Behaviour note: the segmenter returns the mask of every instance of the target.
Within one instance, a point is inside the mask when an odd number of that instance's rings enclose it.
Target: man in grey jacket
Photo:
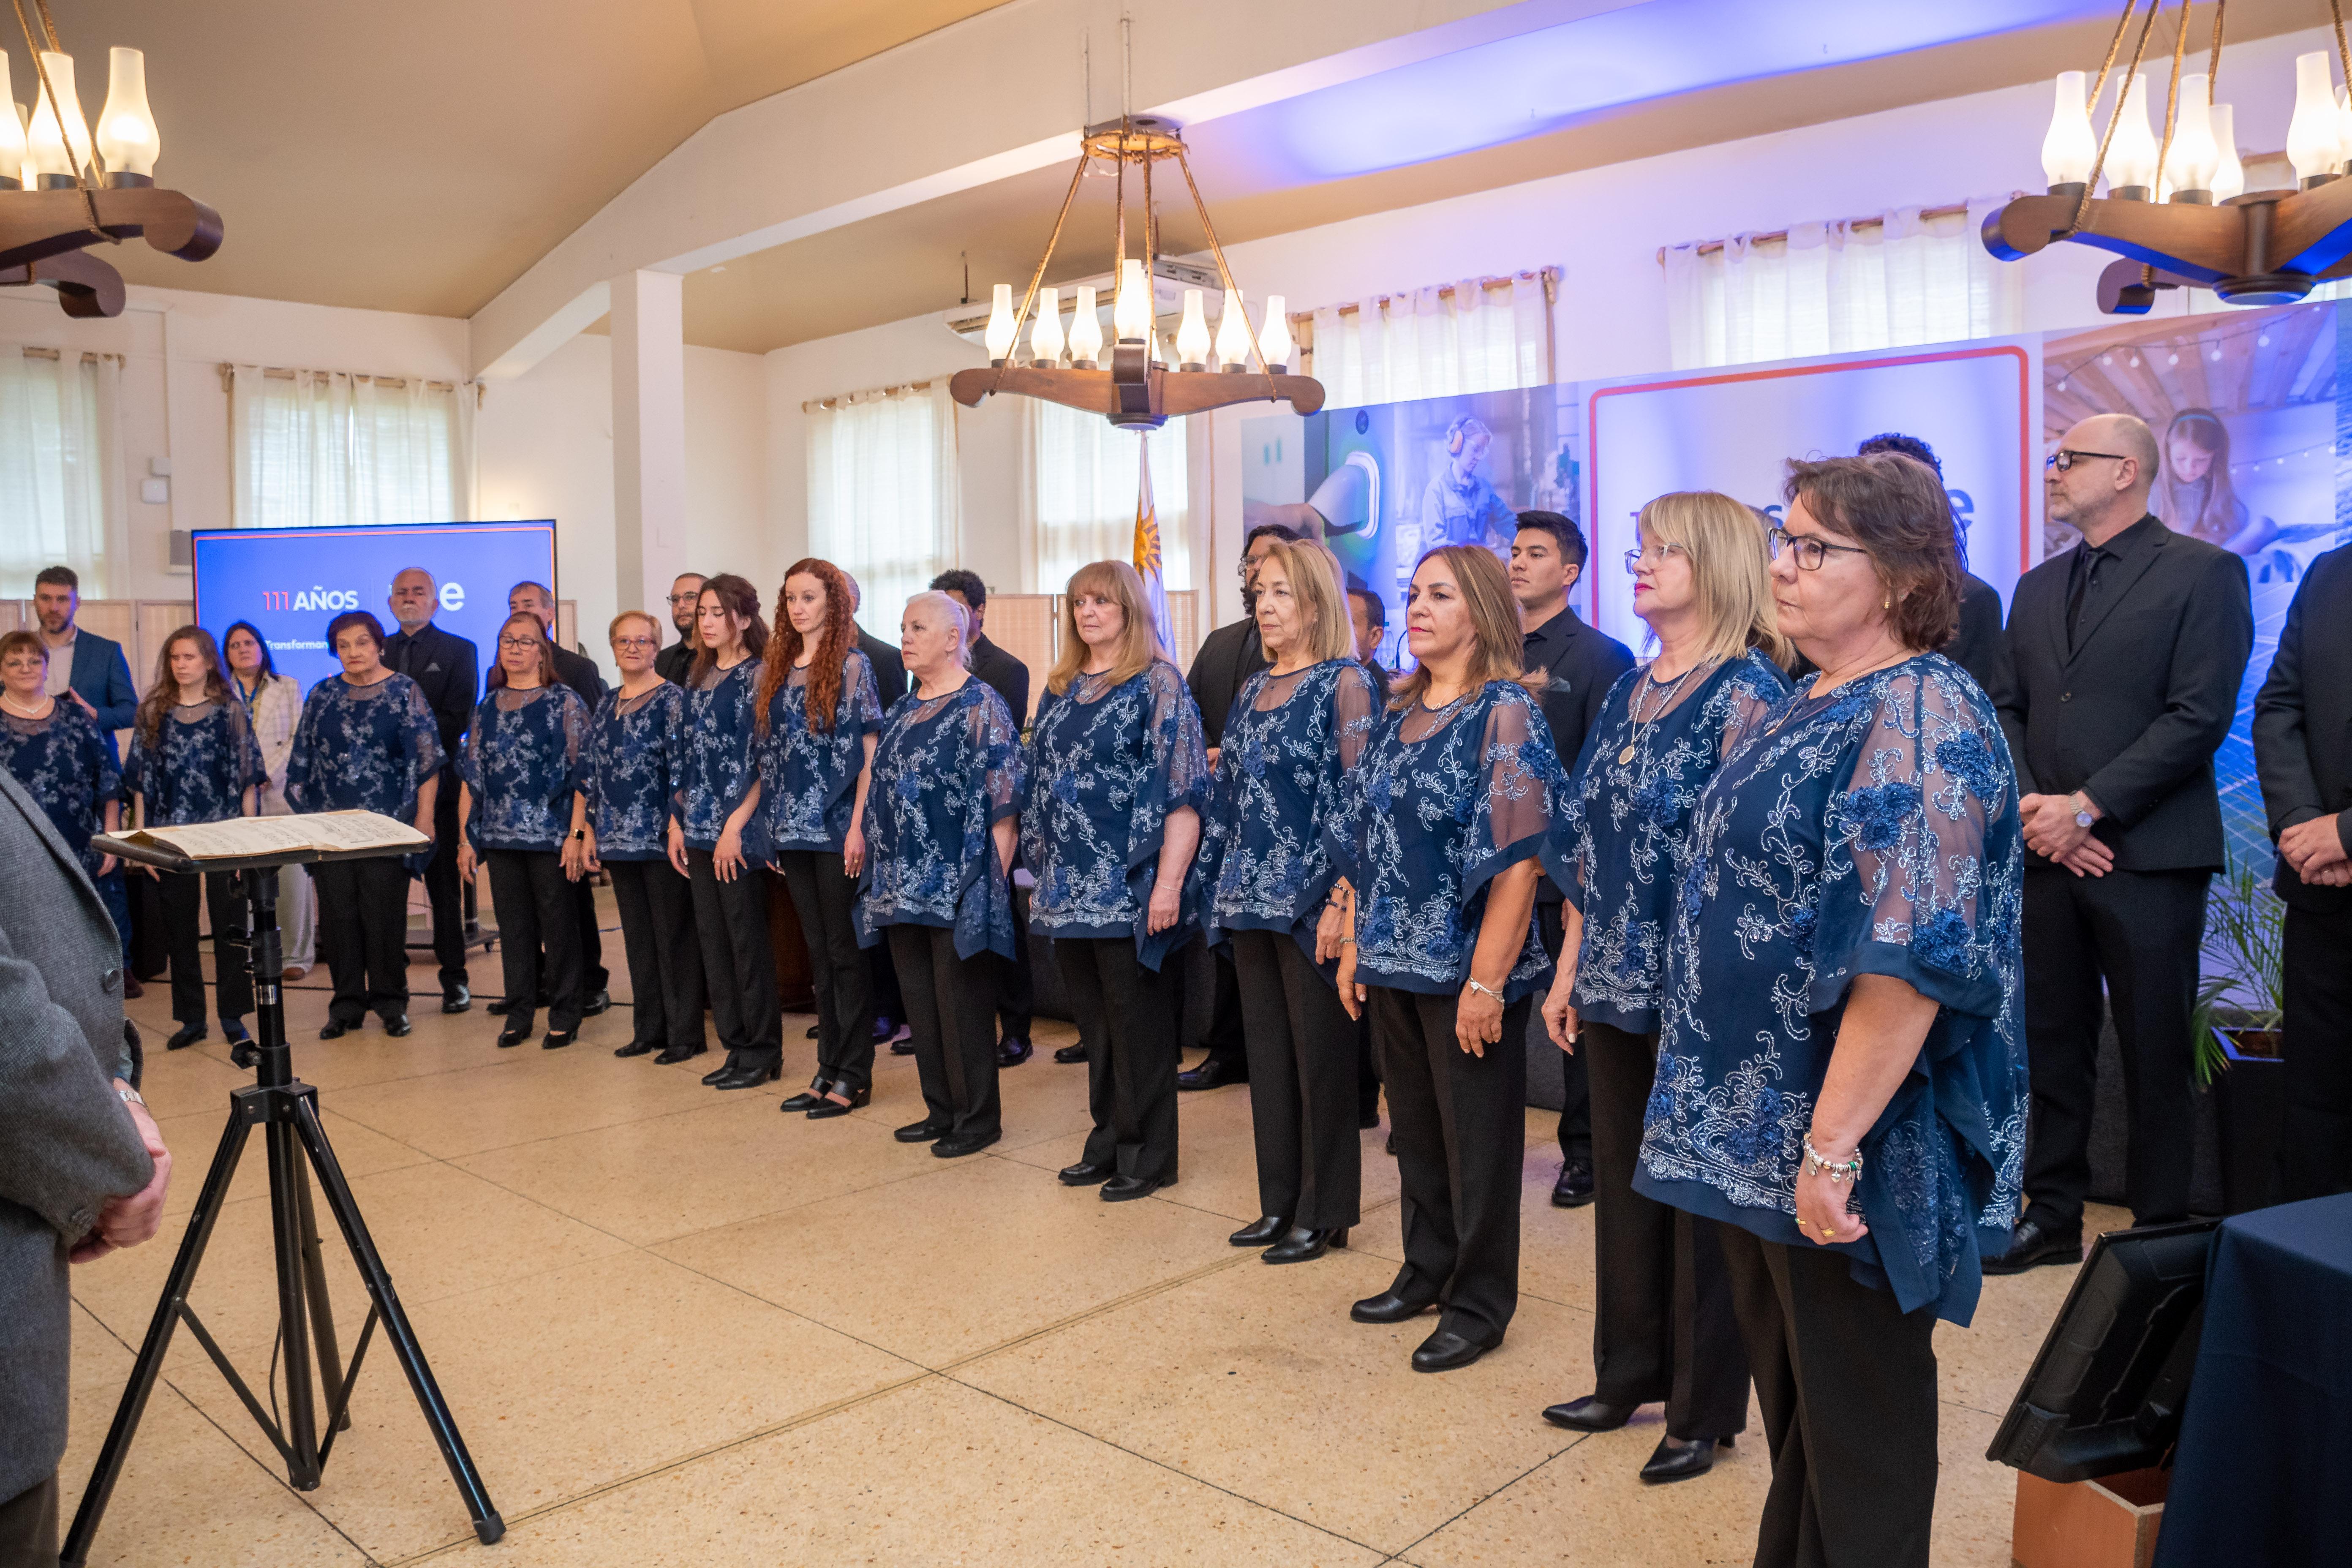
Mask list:
[[[12,776],[0,774],[0,1568],[53,1568],[58,1557],[58,1466],[66,1446],[69,1352],[68,1267],[152,1238],[160,1225],[171,1158],[135,1088],[138,1049],[121,1006],[124,974],[120,940],[98,894],[38,805]]]

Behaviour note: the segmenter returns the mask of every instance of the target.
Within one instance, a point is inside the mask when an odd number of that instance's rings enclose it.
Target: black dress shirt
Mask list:
[[[992,643],[983,634],[973,641],[969,652],[969,667],[971,673],[995,689],[1003,698],[1013,717],[1016,727],[1027,727],[1030,671],[1024,663]]]
[[[2169,531],[2163,522],[2150,514],[2115,535],[2101,545],[2091,545],[2086,540],[2078,545],[2069,564],[2066,621],[2069,652],[2080,645],[2080,626],[2085,618],[2095,623],[2101,617],[2103,605],[2117,592],[2116,584],[2129,575],[2131,563],[2160,545],[2159,536]]]
[[[682,639],[658,651],[655,662],[656,671],[667,680],[683,687],[688,682],[696,650],[690,644]]]
[[[901,649],[873,636],[859,627],[858,647],[867,657],[875,673],[881,708],[886,714],[909,689]]]
[[[1202,720],[1205,745],[1213,750],[1221,745],[1222,734],[1234,702],[1249,677],[1271,665],[1265,655],[1254,618],[1245,618],[1213,630],[1202,643],[1187,679]]]
[[[471,640],[442,629],[429,621],[412,633],[403,629],[386,640],[383,663],[395,672],[407,676],[418,685],[436,719],[446,771],[454,771],[460,742],[468,730],[480,692],[478,651]]]
[[[550,646],[558,681],[572,689],[581,698],[592,715],[600,705],[605,689],[598,667],[585,656],[550,642]]]
[[[1580,621],[1571,606],[1567,608],[1526,634],[1523,661],[1529,672],[1542,671],[1549,679],[1538,699],[1563,773],[1574,770],[1587,734],[1612,685],[1635,662],[1630,648]],[[1538,903],[1560,902],[1563,895],[1549,877],[1538,881]]]

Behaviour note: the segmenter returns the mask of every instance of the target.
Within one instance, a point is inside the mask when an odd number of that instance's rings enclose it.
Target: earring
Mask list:
[[[1882,607],[1884,609],[1891,608],[1892,601],[1890,596],[1883,599]]]

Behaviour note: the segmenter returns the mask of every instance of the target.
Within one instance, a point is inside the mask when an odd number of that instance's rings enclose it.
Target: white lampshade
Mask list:
[[[148,102],[144,75],[143,54],[139,49],[117,47],[110,49],[110,76],[109,95],[101,113],[97,145],[110,176],[125,174],[152,179],[160,150],[160,135]]]
[[[2172,143],[2165,161],[2168,181],[2174,190],[2185,192],[2209,191],[2220,153],[2211,131],[2208,96],[2208,77],[2200,73],[2182,77]]]
[[[1224,292],[1215,342],[1215,352],[1222,369],[1246,369],[1250,353],[1250,335],[1247,329],[1244,300],[1240,290],[1227,289]]]
[[[40,58],[65,119],[61,132],[58,113],[52,110],[49,93],[39,89],[37,77],[34,94],[35,100],[29,139],[32,159],[40,175],[73,176],[79,168],[89,163],[90,140],[74,85],[73,63],[69,56],[45,51]]]
[[[2126,187],[2150,187],[2154,183],[2159,147],[2151,132],[2147,118],[2146,73],[2135,75],[2122,99],[2119,121],[2110,142],[2105,168],[2110,195]]]
[[[1097,365],[1101,353],[1102,340],[1095,287],[1081,284],[1076,289],[1076,301],[1067,338],[1068,350],[1073,364]]]
[[[2216,205],[2223,203],[2244,192],[2244,172],[2235,147],[2233,106],[2224,103],[2213,103],[2209,109],[2209,120],[2217,152],[2216,167],[2207,185]]]
[[[1202,290],[1196,288],[1184,289],[1182,314],[1175,337],[1176,357],[1181,368],[1188,370],[1205,369],[1212,351],[1212,336],[1205,320]]]
[[[1009,358],[1016,338],[1016,324],[1011,300],[1010,284],[998,283],[993,288],[992,310],[985,331],[986,351],[992,365],[1002,364]]]
[[[14,179],[21,166],[28,162],[27,142],[23,124],[17,114],[11,89],[8,57],[5,51],[0,51],[0,174]]]
[[[2087,182],[2096,159],[2097,141],[2091,125],[2085,98],[2086,79],[2084,71],[2063,71],[2056,79],[2054,105],[2052,118],[2042,149],[2041,158],[2048,185]]]
[[[2340,132],[2327,54],[2315,51],[2296,58],[2296,100],[2288,132],[2286,151],[2299,182],[2333,174],[2342,159]]]
[[[1058,364],[1064,345],[1064,336],[1060,317],[1057,288],[1046,287],[1039,290],[1036,317],[1032,328],[1031,345],[1034,364],[1049,367]]]
[[[1139,258],[1122,261],[1113,306],[1114,330],[1120,342],[1141,342],[1150,338],[1153,311],[1151,286]]]
[[[1287,327],[1285,296],[1276,294],[1267,297],[1262,326],[1259,335],[1259,347],[1268,370],[1274,372],[1286,371],[1293,353],[1293,344]]]

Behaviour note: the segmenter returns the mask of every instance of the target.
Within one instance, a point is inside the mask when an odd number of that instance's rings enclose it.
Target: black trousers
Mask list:
[[[2323,915],[2289,906],[2284,918],[2284,963],[2285,1122],[2281,1151],[2281,1201],[2292,1202],[2352,1191],[2352,910]]]
[[[607,860],[603,863],[614,888],[633,994],[635,1024],[632,1043],[695,1051],[705,1048],[704,1014],[706,998],[702,957],[694,913],[692,886],[664,858],[643,860]]]
[[[310,868],[316,883],[320,932],[334,989],[329,1010],[331,1021],[348,1026],[357,1026],[370,1010],[385,1018],[406,1015],[409,1001],[406,948],[408,873],[399,859],[390,858],[313,864]]]
[[[558,852],[489,849],[484,853],[499,921],[508,1029],[528,1033],[532,1028],[538,996],[546,994],[551,1031],[576,1031],[583,1018],[586,994],[572,900],[574,885],[564,874]]]
[[[1564,1161],[1595,1161],[1592,1112],[1588,1067],[1581,1054],[1562,1053],[1564,1100],[1558,1128],[1558,1142]],[[1541,937],[1547,952],[1557,965],[1564,942],[1562,904],[1539,900],[1537,907]]]
[[[1288,1217],[1297,1227],[1342,1229],[1360,1223],[1360,1153],[1357,1125],[1357,1044],[1355,1021],[1348,1016],[1334,989],[1289,935],[1261,931],[1234,931],[1233,952],[1247,1040],[1255,1147],[1262,1215]]]
[[[876,1015],[872,972],[866,952],[859,947],[852,919],[858,882],[845,873],[839,852],[781,851],[776,857],[801,924],[809,959],[818,1016],[818,1080],[841,1085],[846,1094],[870,1088],[875,1053],[873,1029]]]
[[[593,882],[586,877],[568,883],[572,902],[571,913],[576,933],[575,943],[580,955],[583,974],[583,994],[609,989],[610,973],[603,959],[599,918],[595,905]]]
[[[1439,1327],[1491,1347],[1500,1342],[1517,1307],[1526,1077],[1525,1037],[1533,1000],[1525,996],[1504,1009],[1500,1039],[1476,1057],[1462,1049],[1455,1037],[1456,997],[1416,994],[1376,985],[1368,992],[1388,1100],[1402,1186],[1402,1217],[1409,1280],[1400,1276],[1400,1291],[1436,1295],[1444,1307]]]
[[[1173,1181],[1179,1170],[1176,1073],[1181,1057],[1181,948],[1156,972],[1142,966],[1130,936],[1104,939],[1066,937],[1055,940],[1055,955],[1080,1031],[1088,1047],[1088,1091],[1093,1124],[1082,1157],[1085,1163],[1114,1166],[1118,1173],[1144,1180]]]
[[[700,947],[712,1021],[731,1067],[774,1067],[782,1057],[781,1020],[773,958],[767,928],[765,873],[747,863],[731,881],[719,880],[709,851],[688,850],[696,934]]]
[[[1684,1439],[1732,1436],[1745,1428],[1749,1376],[1716,1224],[1643,1196],[1632,1189],[1654,1073],[1658,1038],[1586,1022],[1579,1044],[1591,1089],[1596,1228],[1595,1393],[1616,1405],[1664,1402],[1668,1434]]]
[[[254,994],[245,946],[246,900],[233,890],[233,878],[225,872],[198,875],[165,874],[159,885],[169,946],[173,1018],[184,1026],[203,1026],[207,1018],[198,925],[200,898],[209,905],[215,972],[217,1015],[224,1022],[242,1019],[254,1009]]]
[[[2104,986],[2120,1044],[2128,1131],[2126,1197],[2138,1226],[2188,1218],[2194,1124],[2191,1026],[2210,872],[2110,872],[2103,878],[2079,878],[2061,867],[2030,867],[2023,893],[2026,1023],[2032,1101],[2025,1172],[2026,1217],[2061,1230],[2079,1226],[2090,1180],[2088,1154]]]
[[[916,1061],[928,1121],[950,1128],[953,1136],[994,1136],[1002,1131],[993,1017],[1003,961],[987,952],[967,960],[957,955],[952,929],[900,924],[887,928],[887,937],[913,1035]]]
[[[438,981],[445,995],[468,983],[461,883],[457,868],[457,848],[462,841],[457,808],[459,780],[455,769],[445,769],[439,776],[434,812],[436,845],[423,877],[431,915],[433,947],[438,969]]]
[[[11,1499],[0,1500],[0,1568],[56,1568],[59,1550],[58,1531],[60,1491],[55,1470],[45,1479]]]
[[[998,963],[997,1013],[1003,1039],[1028,1040],[1033,1026],[1034,986],[1027,925],[1027,897],[1016,889],[1013,895],[1013,931],[1014,954],[1013,962]]]
[[[1214,985],[1212,1015],[1203,1041],[1208,1052],[1206,1062],[1216,1062],[1229,1080],[1246,1079],[1250,1062],[1238,976],[1233,960],[1225,952],[1213,950]],[[1178,955],[1171,955],[1171,965],[1179,962]]]
[[[1904,1315],[1890,1292],[1855,1283],[1847,1258],[1826,1248],[1766,1243],[1737,1226],[1718,1225],[1717,1230],[1730,1279],[1771,1457],[1772,1480],[1759,1525],[1755,1568],[1927,1568],[1937,1472],[1937,1395],[1932,1304]]]

